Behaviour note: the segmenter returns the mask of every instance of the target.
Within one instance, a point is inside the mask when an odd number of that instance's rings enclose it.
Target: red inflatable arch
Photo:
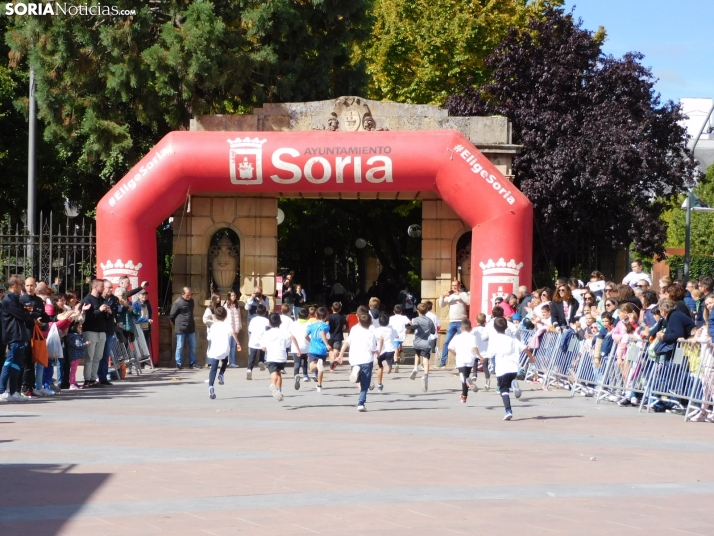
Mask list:
[[[99,277],[114,279],[128,274],[134,286],[141,280],[150,280],[149,295],[154,304],[158,303],[156,228],[184,202],[189,186],[191,194],[206,192],[227,192],[246,195],[268,192],[286,196],[303,192],[354,192],[435,191],[472,230],[471,318],[488,305],[490,296],[497,292],[513,292],[521,282],[527,284],[531,281],[532,205],[461,133],[448,130],[434,131],[336,132],[173,132],[164,137],[100,202],[97,208],[97,253]],[[158,355],[158,323],[154,323],[154,356]]]

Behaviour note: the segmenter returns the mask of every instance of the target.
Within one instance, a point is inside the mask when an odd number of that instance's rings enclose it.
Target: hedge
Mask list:
[[[714,277],[714,257],[708,256],[696,256],[692,255],[690,262],[690,279],[699,279],[700,277],[705,275]],[[672,279],[676,279],[680,269],[683,274],[684,264],[684,255],[671,255],[666,261],[669,266]]]

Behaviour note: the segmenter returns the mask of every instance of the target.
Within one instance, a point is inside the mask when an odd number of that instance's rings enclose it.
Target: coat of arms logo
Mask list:
[[[257,184],[262,184],[262,149],[263,145],[267,140],[261,140],[257,138],[241,138],[239,137],[233,140],[229,139],[227,141],[230,145],[229,162],[231,183],[240,185]]]

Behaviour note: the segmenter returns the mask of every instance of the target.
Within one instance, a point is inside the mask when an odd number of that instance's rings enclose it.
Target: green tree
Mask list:
[[[374,0],[373,12],[375,22],[369,42],[364,45],[362,56],[366,62],[369,79],[368,91],[371,98],[398,102],[442,104],[448,96],[467,84],[479,84],[485,80],[489,71],[484,62],[513,27],[524,28],[530,16],[539,16],[548,4],[560,5],[563,1],[529,0],[471,0],[460,2],[449,0]]]
[[[691,212],[691,232],[690,239],[692,255],[698,255],[709,256],[714,255],[714,214]],[[663,213],[662,219],[667,225],[667,236],[666,247],[677,248],[685,248],[685,226],[686,212],[681,207],[687,196],[683,194],[675,197],[672,201],[669,209]],[[704,176],[693,190],[694,194],[710,206],[714,208],[714,164],[708,167]]]

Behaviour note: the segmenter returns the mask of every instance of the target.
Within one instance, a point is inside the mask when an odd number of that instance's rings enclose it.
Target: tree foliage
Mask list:
[[[691,229],[690,242],[692,255],[714,256],[714,214],[691,212]],[[682,194],[675,197],[671,203],[670,208],[663,213],[662,219],[667,226],[667,237],[666,246],[673,248],[685,248],[685,227],[686,211],[681,208],[682,204],[686,199],[686,194]],[[707,167],[706,174],[693,190],[695,195],[710,206],[714,208],[714,164]]]
[[[587,241],[600,250],[629,246],[644,254],[662,253],[667,230],[660,217],[667,206],[664,200],[682,191],[695,174],[694,162],[686,146],[686,132],[678,122],[682,117],[679,107],[670,101],[662,105],[653,89],[655,80],[650,71],[641,64],[642,54],[630,53],[619,59],[604,55],[601,50],[603,34],[589,32],[560,8],[549,7],[543,19],[531,18],[527,30],[514,29],[485,63],[493,72],[486,84],[476,89],[468,87],[448,99],[446,106],[453,115],[506,115],[513,123],[514,142],[523,145],[522,153],[514,160],[515,184],[533,201],[538,229],[534,251],[543,254],[542,262],[555,261],[559,273],[570,273],[567,254],[577,245]]]
[[[500,43],[512,27],[525,27],[529,16],[539,16],[548,2],[544,0],[471,0],[460,2],[449,0],[376,0],[373,5],[374,24],[370,41],[364,45],[363,53],[369,76],[368,96],[380,100],[392,100],[397,102],[442,104],[449,95],[463,85],[479,83],[486,79],[488,69],[484,63],[486,58]]]

